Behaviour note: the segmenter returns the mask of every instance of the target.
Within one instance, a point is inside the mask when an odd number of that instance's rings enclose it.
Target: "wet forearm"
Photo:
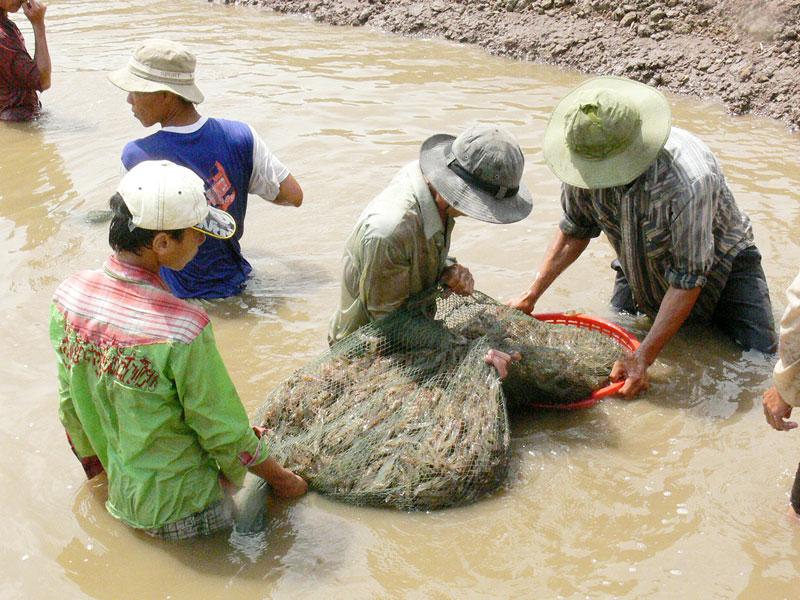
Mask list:
[[[535,302],[560,274],[580,256],[590,242],[590,238],[580,238],[568,235],[559,230],[556,237],[538,271],[527,292],[528,297]]]
[[[35,51],[34,60],[40,75],[40,85],[42,90],[47,90],[51,85],[51,61],[47,44],[44,22],[33,24],[33,28],[35,43]]]
[[[647,365],[652,364],[663,348],[678,331],[690,314],[700,294],[702,288],[683,289],[670,287],[660,305],[658,313],[652,327],[636,352],[639,355],[643,357]]]

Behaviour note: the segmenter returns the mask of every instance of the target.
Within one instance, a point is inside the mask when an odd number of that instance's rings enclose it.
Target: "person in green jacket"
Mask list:
[[[51,304],[50,335],[58,360],[59,415],[72,447],[90,478],[105,470],[108,478],[108,512],[131,527],[163,539],[180,539],[213,533],[233,525],[233,510],[228,489],[241,485],[248,470],[264,479],[280,497],[295,498],[307,492],[307,482],[267,456],[266,437],[251,429],[245,410],[219,354],[208,315],[201,308],[173,296],[159,275],[161,266],[179,270],[193,258],[206,236],[228,239],[236,230],[231,215],[207,205],[203,181],[188,169],[166,161],[144,161],[125,174],[110,202],[113,214],[108,238],[114,253],[100,270],[75,273],[57,287]]]

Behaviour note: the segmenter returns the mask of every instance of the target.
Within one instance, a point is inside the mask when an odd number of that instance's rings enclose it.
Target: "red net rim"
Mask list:
[[[583,314],[551,313],[541,313],[530,316],[549,323],[576,326],[597,331],[612,338],[621,346],[627,350],[633,352],[639,347],[639,340],[625,329],[615,324],[596,317]],[[624,381],[615,382],[595,391],[586,399],[567,404],[528,404],[533,407],[567,410],[574,410],[588,408],[597,404],[600,400],[616,393],[622,388]]]

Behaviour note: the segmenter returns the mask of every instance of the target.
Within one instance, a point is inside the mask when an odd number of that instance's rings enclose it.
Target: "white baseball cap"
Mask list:
[[[231,215],[208,204],[203,180],[189,169],[166,160],[142,161],[128,171],[121,180],[117,189],[131,213],[131,224],[142,229],[159,231],[192,228],[219,239],[229,239],[236,233],[236,223]]]

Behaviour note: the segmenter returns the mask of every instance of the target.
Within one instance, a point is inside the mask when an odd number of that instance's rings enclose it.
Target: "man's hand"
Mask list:
[[[793,421],[789,421],[793,407],[784,401],[775,386],[771,386],[763,395],[762,404],[767,423],[776,430],[781,431],[787,431],[798,427],[798,423]]]
[[[440,282],[448,287],[457,294],[463,296],[467,296],[472,294],[474,290],[474,280],[469,270],[461,264],[454,264],[444,270],[439,279]]]
[[[39,0],[29,0],[23,2],[21,6],[25,15],[34,26],[43,24],[47,5]]]
[[[626,379],[619,393],[624,397],[630,399],[648,386],[647,363],[643,356],[635,352],[633,353],[627,353],[622,359],[615,362],[610,375],[611,381],[618,381]]]
[[[494,349],[490,349],[485,356],[484,361],[485,359],[486,364],[492,365],[496,370],[501,380],[507,376],[508,372],[508,367],[511,363],[519,361],[521,358],[520,352],[513,352],[510,354]]]
[[[519,310],[526,314],[531,314],[535,306],[535,299],[526,292],[515,299],[511,299],[506,302],[506,305]]]

